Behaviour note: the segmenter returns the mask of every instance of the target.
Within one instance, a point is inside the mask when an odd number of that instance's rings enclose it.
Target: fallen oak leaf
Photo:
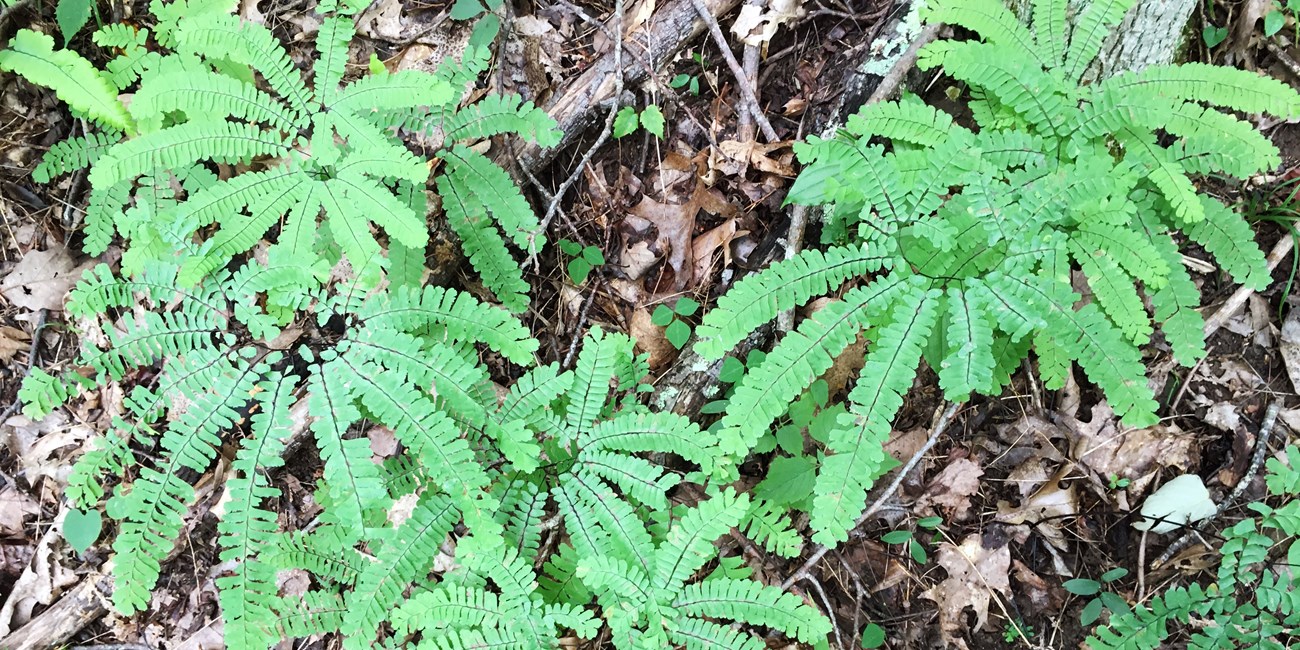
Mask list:
[[[965,609],[970,608],[976,615],[975,629],[987,629],[989,605],[995,591],[1006,597],[1010,595],[1009,573],[1011,562],[1009,548],[1005,539],[991,547],[984,546],[983,535],[973,534],[965,538],[959,546],[945,541],[938,546],[937,562],[949,574],[945,580],[919,595],[938,604],[941,635],[947,643],[966,649],[966,643],[959,635],[965,623]]]
[[[90,267],[92,262],[78,263],[63,245],[54,245],[43,251],[29,251],[0,284],[0,294],[15,306],[35,311],[43,309],[50,310],[62,310],[67,292],[74,287],[84,271]]]

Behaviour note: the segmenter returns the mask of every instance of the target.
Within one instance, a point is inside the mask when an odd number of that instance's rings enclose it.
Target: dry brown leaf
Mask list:
[[[13,538],[19,538],[23,536],[24,527],[22,522],[26,516],[39,514],[40,510],[38,503],[28,495],[17,490],[13,485],[0,490],[0,535]]]
[[[79,581],[77,574],[58,562],[63,541],[62,532],[62,523],[66,514],[65,510],[60,512],[38,543],[31,562],[14,583],[0,611],[0,638],[6,637],[12,629],[16,629],[29,621],[33,610],[38,605],[49,605],[64,588]]]
[[[1084,422],[1065,416],[1060,417],[1063,426],[1073,434],[1071,456],[1081,464],[1103,478],[1114,476],[1131,479],[1135,482],[1162,467],[1175,467],[1186,471],[1193,467],[1197,449],[1194,438],[1184,433],[1174,425],[1158,424],[1149,428],[1121,430],[1118,421],[1110,407],[1103,402],[1093,407],[1091,421]]]
[[[723,257],[723,268],[731,264],[730,242],[737,237],[747,234],[748,231],[738,231],[738,221],[733,218],[727,220],[718,226],[695,237],[692,243],[692,255],[694,260],[693,279],[693,284],[698,285],[702,283],[709,277],[713,267],[714,253],[720,250]]]
[[[1014,525],[1034,524],[1037,530],[1054,546],[1063,550],[1067,549],[1067,542],[1060,526],[1070,523],[1078,512],[1078,503],[1073,484],[1065,489],[1060,486],[1061,479],[1070,471],[1068,466],[1060,471],[1017,507],[1013,506],[1008,501],[999,501],[996,521]]]
[[[940,544],[937,554],[937,562],[949,575],[944,581],[919,595],[938,604],[941,636],[949,643],[963,648],[967,647],[960,634],[965,626],[965,609],[970,608],[976,615],[975,629],[987,629],[989,606],[995,591],[1006,597],[1009,593],[1010,551],[1004,540],[990,548],[984,547],[981,534],[971,534],[958,545],[945,542]]]
[[[667,249],[667,260],[674,273],[673,287],[676,292],[682,290],[693,275],[693,262],[691,241],[695,222],[695,216],[698,211],[698,203],[693,200],[683,205],[665,204],[643,196],[642,201],[629,210],[633,215],[653,223],[658,231],[658,242],[661,250]]]
[[[720,142],[718,146],[722,153],[730,159],[739,163],[739,167],[734,173],[741,173],[747,165],[751,165],[763,172],[789,177],[793,177],[795,173],[789,153],[776,159],[770,156],[772,152],[790,148],[790,142],[779,142],[764,144],[754,141],[745,142],[729,140]]]
[[[54,245],[43,251],[29,251],[0,284],[0,294],[15,306],[32,310],[61,310],[65,296],[81,277],[83,271],[90,267],[91,262],[79,263],[63,245]]]
[[[745,4],[731,28],[732,33],[747,45],[763,46],[764,50],[780,26],[796,20],[804,15],[801,0],[769,0],[766,7],[755,4]]]
[[[0,326],[0,361],[10,362],[18,351],[27,349],[30,344],[30,336],[22,330],[16,328],[5,326]]]
[[[648,363],[652,369],[660,369],[667,365],[677,355],[677,350],[667,339],[664,333],[664,328],[653,324],[650,311],[645,306],[637,306],[629,319],[628,334],[635,340],[637,349],[649,355]]]
[[[954,460],[930,480],[925,492],[915,505],[918,510],[928,507],[939,506],[951,510],[953,519],[963,519],[971,505],[970,497],[978,492],[980,485],[980,479],[984,473],[979,464],[968,458],[959,458]]]

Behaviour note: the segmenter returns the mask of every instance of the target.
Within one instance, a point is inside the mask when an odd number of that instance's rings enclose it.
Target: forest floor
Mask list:
[[[1129,572],[1104,587],[1130,601],[1144,600],[1169,585],[1206,580],[1213,572],[1205,546],[1193,544],[1160,569],[1143,568],[1179,535],[1142,535],[1129,525],[1144,496],[1175,474],[1198,473],[1217,498],[1248,476],[1257,430],[1268,405],[1282,403],[1276,450],[1300,427],[1300,313],[1292,287],[1295,255],[1278,263],[1270,289],[1249,296],[1209,340],[1209,357],[1192,369],[1177,367],[1159,343],[1146,350],[1149,376],[1163,402],[1159,425],[1126,430],[1085,384],[1046,392],[1023,372],[1000,399],[975,399],[902,485],[897,507],[886,508],[793,588],[832,616],[843,648],[857,648],[869,622],[888,630],[888,648],[934,647],[940,613],[960,624],[953,636],[972,648],[1019,647],[1075,648],[1088,633],[1079,618],[1088,600],[1061,587],[1071,577],[1096,579],[1117,567]],[[526,195],[545,213],[549,194],[574,177],[551,225],[551,237],[601,249],[606,264],[594,268],[591,281],[575,286],[566,268],[569,257],[550,249],[528,269],[534,299],[527,320],[541,341],[542,362],[564,358],[583,331],[596,325],[634,335],[659,377],[669,376],[682,355],[650,317],[657,304],[686,295],[707,307],[736,279],[782,254],[790,219],[781,203],[798,170],[790,144],[815,132],[844,93],[843,72],[900,9],[888,0],[773,0],[760,25],[734,8],[716,18],[738,59],[747,58],[736,32],[774,30],[750,52],[756,95],[777,139],[770,141],[744,113],[735,78],[713,37],[701,35],[630,91],[638,107],[657,105],[667,117],[664,139],[640,130],[602,144],[582,168],[599,123],[525,182]],[[76,325],[62,317],[63,298],[90,261],[79,254],[79,216],[87,198],[84,176],[73,175],[43,186],[30,179],[31,170],[48,147],[79,128],[51,94],[6,74],[0,81],[0,410],[10,405],[28,368],[67,365],[77,348]],[[104,416],[101,403],[121,390],[85,396],[38,424],[5,409],[0,431],[0,638],[50,607],[110,555],[102,544],[79,557],[64,546],[51,523],[61,509],[61,482]],[[612,2],[540,0],[506,7],[508,30],[484,90],[517,92],[545,107],[610,48]],[[150,648],[221,648],[214,579],[219,573],[209,518],[196,513],[185,549],[167,569],[150,612],[125,619],[109,613],[87,622],[69,644],[138,643]],[[1300,161],[1300,125],[1284,123],[1261,124],[1282,149],[1284,164],[1276,175],[1245,186],[1216,186],[1212,192],[1250,215],[1266,252],[1289,236],[1298,208],[1290,194]],[[363,67],[373,51],[389,65],[434,49],[409,36],[439,21],[449,3],[381,0],[367,13],[350,61]],[[1300,78],[1288,53],[1290,26],[1273,38],[1234,25],[1228,40],[1209,51],[1198,41],[1191,58],[1260,69],[1294,85]],[[272,28],[306,67],[318,21],[302,2],[244,1],[239,12]],[[906,461],[924,444],[941,399],[932,375],[923,373],[895,424],[889,452]],[[1198,250],[1187,250],[1209,317],[1237,290]],[[53,3],[29,3],[0,17],[0,39],[24,25],[54,31]],[[903,518],[942,515],[944,524],[916,548],[881,540]],[[435,244],[430,261],[435,280],[476,290],[453,246]],[[759,579],[778,585],[797,570],[802,560],[754,557]],[[635,30],[665,3],[638,0],[625,7],[625,29]],[[970,542],[990,551],[972,566],[955,567],[952,550]],[[942,99],[944,79],[912,77],[908,86]],[[1207,540],[1242,516],[1238,506],[1203,528]],[[276,478],[291,503],[307,489],[294,475]],[[72,46],[99,62],[104,57],[83,33]],[[830,393],[841,391],[855,368],[847,361]],[[1259,476],[1240,503],[1264,493]],[[291,647],[337,647],[331,639]],[[121,251],[112,248],[101,260],[112,264]],[[815,222],[802,240],[815,246]],[[758,459],[747,470],[762,475]]]

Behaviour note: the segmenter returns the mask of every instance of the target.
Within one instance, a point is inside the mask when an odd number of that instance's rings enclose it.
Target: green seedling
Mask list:
[[[1068,592],[1080,596],[1095,596],[1085,606],[1081,613],[1080,620],[1082,625],[1089,626],[1100,618],[1103,608],[1115,613],[1127,614],[1130,610],[1128,603],[1118,594],[1103,590],[1104,586],[1122,578],[1128,574],[1128,570],[1123,568],[1116,568],[1102,574],[1099,581],[1090,579],[1078,578],[1067,581],[1062,585]]]
[[[593,269],[606,263],[603,253],[598,246],[586,246],[571,240],[565,239],[558,242],[562,252],[571,258],[567,265],[567,272],[572,282],[576,285],[584,284]]]
[[[665,336],[676,349],[682,349],[691,336],[692,328],[683,319],[691,316],[699,310],[699,303],[690,298],[684,297],[679,299],[673,307],[663,304],[658,305],[652,314],[652,324],[665,328]]]

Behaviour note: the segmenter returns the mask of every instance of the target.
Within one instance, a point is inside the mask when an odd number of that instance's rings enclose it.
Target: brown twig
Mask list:
[[[1229,319],[1233,317],[1256,291],[1250,287],[1242,286],[1235,291],[1212,316],[1206,319],[1203,336],[1207,339],[1219,329]],[[1267,266],[1270,273],[1274,270],[1283,258],[1292,251],[1295,241],[1294,237],[1289,233],[1281,238],[1267,256]]]
[[[912,457],[897,474],[894,479],[878,498],[855,520],[854,529],[865,522],[884,506],[885,502],[892,498],[910,472],[914,469],[927,452],[933,447],[952,422],[961,404],[949,402],[940,415],[927,441]],[[819,545],[799,569],[782,583],[781,590],[788,590],[792,585],[808,576],[811,571],[830,549],[824,545]]]
[[[699,16],[705,23],[717,46],[721,52],[736,81],[741,94],[743,107],[749,112],[769,143],[778,142],[780,139],[762,111],[754,90],[751,86],[744,70],[733,54],[722,31],[716,19],[710,12],[703,0],[691,0]]]
[[[1214,513],[1200,523],[1204,524],[1213,521],[1238,500],[1256,476],[1266,457],[1270,440],[1281,405],[1281,400],[1275,400],[1267,407],[1256,438],[1255,447],[1248,471],[1238,482],[1231,493],[1219,504]],[[1152,565],[1153,569],[1159,568],[1172,559],[1174,555],[1190,544],[1197,535],[1195,530],[1191,530],[1179,538],[1164,551]]]
[[[866,103],[871,104],[887,99],[898,89],[906,75],[915,64],[921,49],[935,39],[944,23],[933,23],[927,25],[918,35],[895,63],[888,73],[884,76]]]

